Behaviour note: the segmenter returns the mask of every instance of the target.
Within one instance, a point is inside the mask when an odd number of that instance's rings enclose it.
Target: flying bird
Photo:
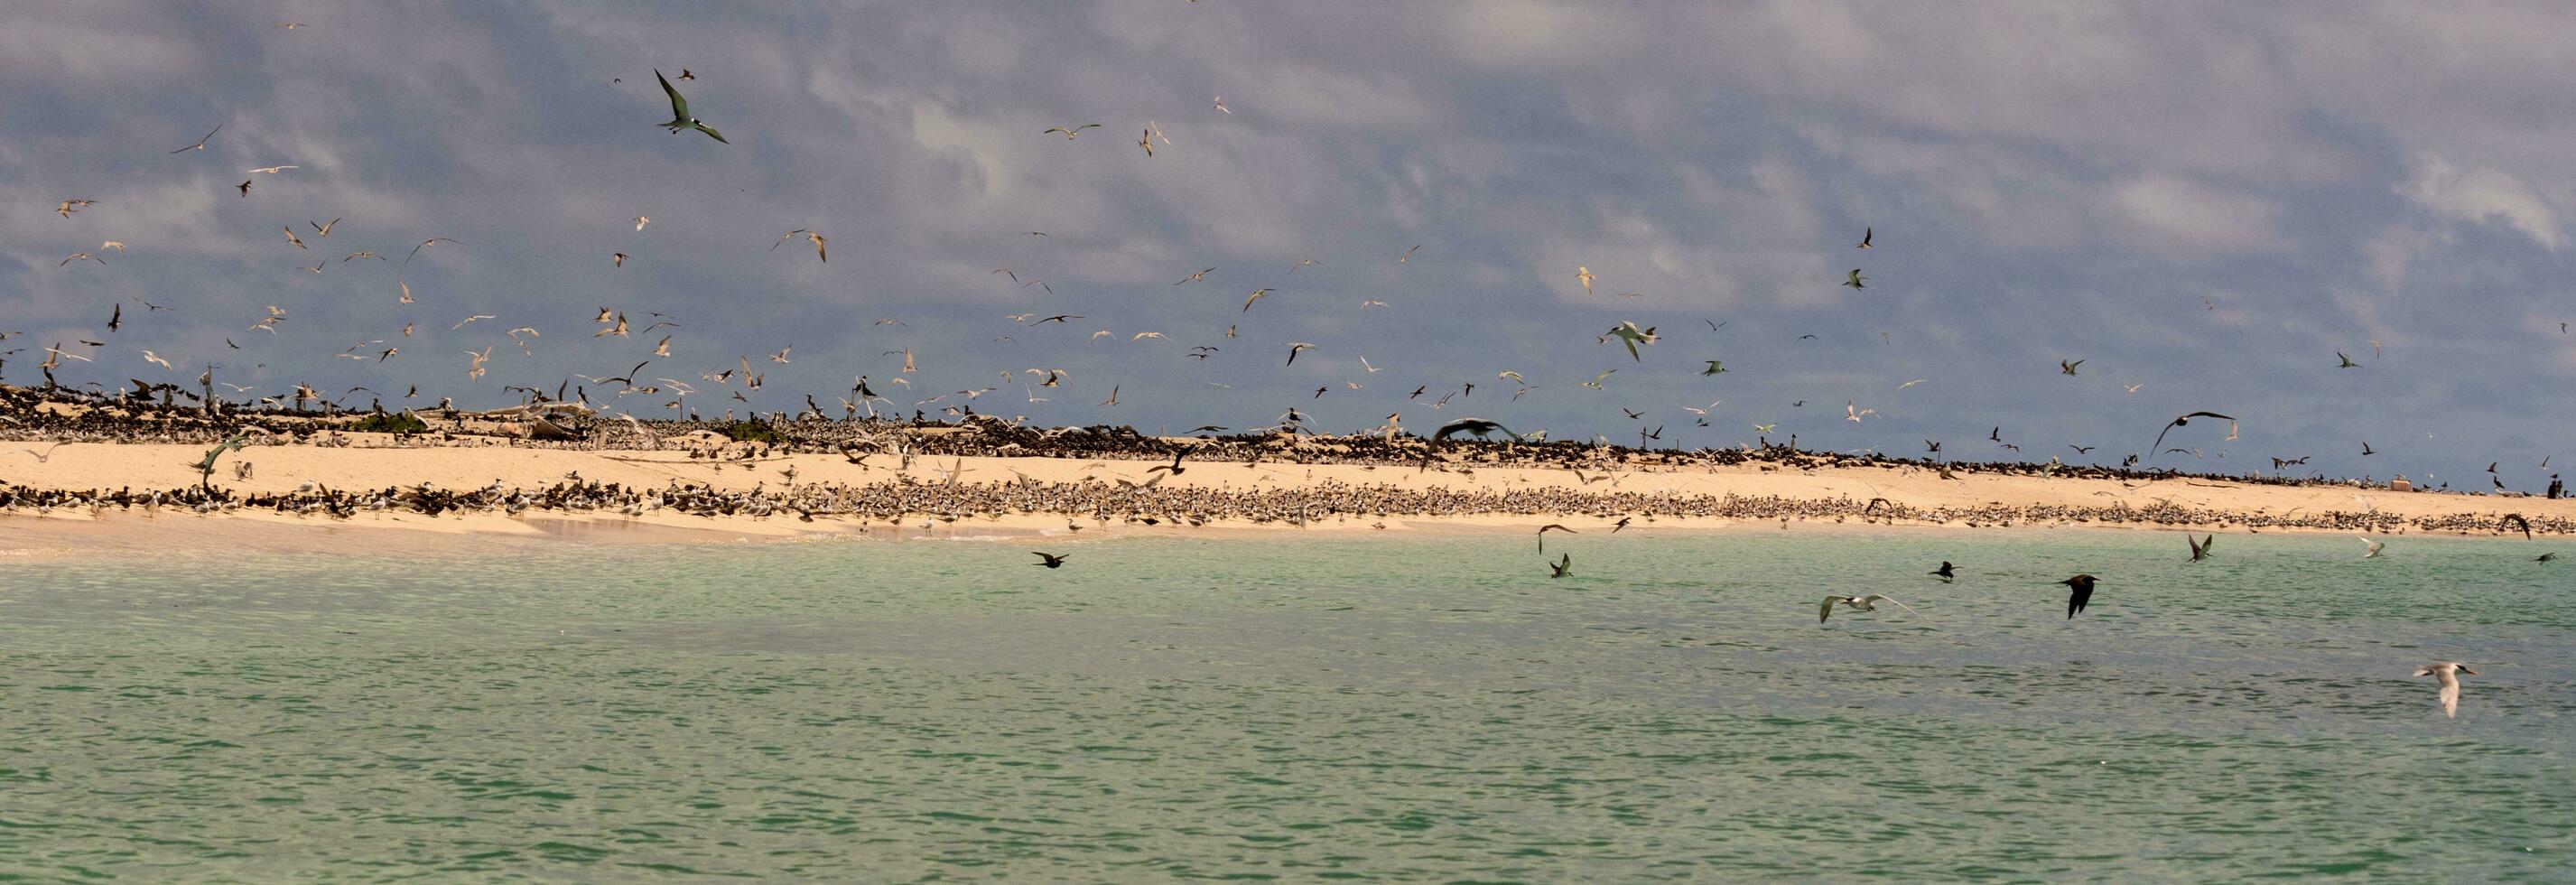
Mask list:
[[[1587,267],[1578,266],[1578,279],[1587,295],[1592,293],[1593,276]]]
[[[1948,561],[1942,561],[1939,568],[1928,574],[1939,578],[1945,583],[1951,582],[1956,576],[1953,564]]]
[[[2380,558],[2385,545],[2384,543],[2364,536],[2354,536],[2366,544],[2365,558]]]
[[[460,242],[447,237],[434,237],[416,246],[406,257],[406,263],[424,249],[438,242],[445,242],[464,245]]]
[[[1638,349],[1639,344],[1652,345],[1657,342],[1656,327],[1639,328],[1633,321],[1622,321],[1620,325],[1603,334],[1603,340],[1613,337],[1620,339],[1625,345],[1633,360],[1642,362]]]
[[[2214,533],[2203,540],[2194,540],[2188,532],[2186,532],[2186,542],[2190,549],[2190,561],[2199,561],[2208,557],[2214,544]]]
[[[1855,409],[1855,404],[1847,399],[1846,414],[1847,420],[1854,422],[1860,422],[1864,416],[1876,414],[1874,409]]]
[[[2455,718],[2460,689],[2457,674],[2479,675],[2476,671],[2459,662],[2441,662],[2420,667],[2413,675],[2417,677],[2436,676],[2439,683],[2438,699],[2447,717]]]
[[[203,150],[213,135],[219,132],[224,127],[220,124],[193,144],[170,152],[168,154],[177,154],[192,150]]]
[[[1516,440],[1523,438],[1497,422],[1478,418],[1460,418],[1447,423],[1437,429],[1431,438],[1431,442],[1440,442],[1457,433],[1468,433],[1481,439],[1493,432],[1502,432]]]
[[[1056,569],[1061,567],[1069,556],[1069,554],[1060,555],[1031,551],[1037,556],[1042,558],[1043,562],[1031,564],[1051,569]]]
[[[246,170],[252,174],[281,174],[283,170],[300,168],[300,166],[294,165],[279,165],[276,166],[257,168]]]
[[[1218,95],[1213,97],[1213,109],[1226,113],[1230,115],[1231,111],[1222,100],[1222,96]]]
[[[1096,122],[1074,126],[1056,126],[1044,130],[1042,134],[1049,134],[1062,133],[1070,141],[1075,139],[1081,131],[1091,128],[1098,128],[1103,125]]]
[[[1561,555],[1560,562],[1547,564],[1551,571],[1550,578],[1561,578],[1567,576],[1570,572],[1570,553]]]
[[[1875,611],[1875,603],[1879,601],[1889,602],[1911,613],[1919,613],[1894,598],[1879,594],[1873,594],[1865,596],[1848,596],[1834,595],[1825,597],[1819,611],[1820,624],[1828,621],[1836,605],[1844,605],[1856,611]]]
[[[2070,361],[2061,359],[2061,373],[2070,376],[2078,376],[2077,367],[2087,360],[2079,359]]]
[[[1845,287],[1859,289],[1867,288],[1865,282],[1867,278],[1861,274],[1860,269],[1853,269],[1848,273],[1846,281],[1841,284]]]
[[[2360,364],[2356,363],[2341,352],[2337,350],[2336,354],[2339,360],[2340,364],[2337,368],[2358,368],[2362,367]]]
[[[2096,578],[2088,574],[2079,574],[2059,583],[2069,586],[2071,591],[2069,599],[2067,619],[2071,619],[2086,607],[2093,593]]]
[[[1865,227],[1864,238],[1854,247],[1860,249],[1873,249],[1872,240],[1874,233],[1874,228],[1870,227]]]
[[[669,99],[673,115],[673,120],[658,125],[668,129],[673,135],[691,129],[702,132],[721,143],[730,144],[716,129],[707,126],[690,114],[687,100],[655,69],[656,77]]]
[[[1572,534],[1580,532],[1558,524],[1549,524],[1538,529],[1537,537],[1539,552],[1544,553],[1544,535],[1550,531],[1561,531]]]
[[[2200,417],[2207,417],[2235,421],[2233,417],[2213,412],[2203,411],[2195,411],[2178,417],[2165,426],[2150,449],[2149,458],[2161,447],[2162,440],[2171,429],[2186,426],[2191,418]]]
[[[1718,360],[1705,360],[1706,368],[1699,374],[1702,376],[1712,376],[1725,373],[1727,370],[1722,366],[1722,362]]]
[[[1308,343],[1291,343],[1286,365],[1292,365],[1298,354],[1303,351],[1313,349],[1315,345]]]
[[[290,243],[300,249],[307,249],[308,247],[292,229],[291,226],[286,226],[281,229],[283,229]]]
[[[1242,312],[1247,313],[1253,303],[1267,296],[1273,289],[1265,287],[1253,291],[1244,303],[1242,308]]]

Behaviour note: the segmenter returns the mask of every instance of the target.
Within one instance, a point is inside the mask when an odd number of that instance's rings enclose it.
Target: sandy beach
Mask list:
[[[1077,532],[1224,532],[1249,529],[1526,531],[1549,522],[1600,531],[1625,518],[1628,529],[1782,528],[1799,524],[1872,524],[1991,528],[2062,526],[2239,531],[2498,534],[2508,513],[2520,515],[2539,534],[2565,533],[2576,516],[2576,501],[2363,488],[2351,483],[2275,484],[2176,474],[2148,478],[1955,470],[1828,455],[1784,455],[1731,464],[1666,463],[1630,452],[1596,470],[1517,461],[1499,445],[1425,469],[1418,463],[1299,463],[1311,450],[1290,451],[1282,460],[1184,460],[1182,472],[1138,457],[882,456],[784,452],[744,443],[591,449],[521,445],[480,437],[429,445],[378,434],[341,434],[324,444],[265,444],[226,454],[210,483],[222,499],[190,503],[205,446],[176,443],[69,442],[52,449],[43,463],[15,450],[0,459],[0,483],[18,499],[0,513],[0,546],[62,550],[127,543],[143,520],[198,526],[158,544],[204,535],[203,521],[399,532],[658,542],[793,538],[812,535],[903,537],[1016,536]],[[222,543],[300,546],[292,531],[241,531],[221,534]],[[430,513],[402,498],[422,488],[466,498]],[[40,491],[76,501],[29,507]]]

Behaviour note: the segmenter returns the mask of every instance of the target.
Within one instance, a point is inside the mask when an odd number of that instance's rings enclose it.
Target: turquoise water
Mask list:
[[[1184,538],[658,546],[477,542],[472,565],[451,558],[174,554],[143,560],[0,563],[0,874],[166,878],[694,879],[717,875],[845,880],[1168,880],[1566,881],[1741,878],[2192,879],[2343,873],[2402,879],[2576,878],[2576,670],[2570,563],[2530,563],[2547,542],[2399,538],[2374,562],[2349,537],[2226,536],[2214,561],[2185,565],[2180,535],[2105,531],[1649,534],[1552,536],[1546,557],[1572,552],[1575,576],[1551,581],[1527,536]],[[1828,586],[1885,591],[1921,610],[1813,616]],[[2472,662],[2458,719],[2442,718],[2418,662]],[[2091,608],[2070,624],[2057,580],[2080,569],[2104,579]],[[1074,554],[1063,570],[1034,569],[1030,548]],[[1921,575],[1947,558],[1967,576],[1946,586]]]

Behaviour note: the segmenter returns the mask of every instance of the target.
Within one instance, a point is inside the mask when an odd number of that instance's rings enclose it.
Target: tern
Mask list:
[[[1819,610],[1819,622],[1823,623],[1829,620],[1835,605],[1840,604],[1857,611],[1875,611],[1875,603],[1879,601],[1889,602],[1911,613],[1919,613],[1897,600],[1881,594],[1873,594],[1866,596],[1845,596],[1835,595],[1825,597]]]
[[[2384,547],[2384,542],[2377,541],[2364,536],[2354,536],[2366,544],[2365,558],[2380,558]]]
[[[2417,677],[2436,676],[2439,682],[2439,701],[2447,717],[2455,717],[2460,689],[2457,674],[2479,675],[2476,671],[2459,662],[2441,662],[2420,667],[2413,675]]]
[[[730,144],[717,130],[707,126],[690,114],[687,100],[655,69],[657,79],[669,98],[673,115],[673,120],[659,124],[674,134],[691,129],[702,132],[721,143]]]

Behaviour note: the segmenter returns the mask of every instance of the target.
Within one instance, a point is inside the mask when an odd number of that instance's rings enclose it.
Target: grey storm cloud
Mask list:
[[[1,38],[0,317],[7,380],[28,384],[43,345],[85,337],[109,343],[64,381],[189,380],[210,363],[232,384],[403,390],[480,406],[517,401],[504,387],[620,373],[674,336],[645,374],[697,384],[692,410],[798,410],[866,375],[908,415],[920,399],[1050,423],[1255,426],[1294,406],[1330,430],[1361,430],[1400,412],[1411,429],[1470,413],[1581,440],[1665,426],[1664,444],[1734,446],[1768,423],[1809,447],[1984,457],[1995,426],[2029,458],[2112,459],[2144,448],[2171,415],[2208,408],[2242,417],[2239,441],[2198,434],[2155,462],[2235,472],[2302,455],[2327,472],[2471,479],[2489,460],[2531,467],[2569,439],[2560,404],[2576,367],[2563,274],[2576,96],[2549,74],[2576,66],[2555,9],[2534,5],[1888,4],[1136,2],[1055,4],[18,4]],[[658,67],[732,143],[665,133]],[[679,322],[649,336],[592,338],[600,307]],[[1625,319],[1662,332],[1641,363],[1598,336]],[[696,380],[748,358],[767,383],[753,392]],[[114,300],[176,306],[103,329]],[[625,397],[618,409],[668,416],[663,397]],[[794,228],[830,237],[829,263],[801,237],[770,247]],[[106,266],[61,259],[113,239]],[[469,381],[467,352],[489,348],[491,373]],[[273,333],[248,329],[273,304],[289,316]],[[1060,388],[1031,388],[1031,369],[1064,371]],[[384,363],[332,356],[400,345]],[[1034,328],[1005,315],[1082,315]],[[222,124],[205,150],[168,154]],[[503,332],[538,328],[525,355]],[[1041,130],[1097,122],[1074,141]],[[1318,345],[1286,367],[1289,342]]]

